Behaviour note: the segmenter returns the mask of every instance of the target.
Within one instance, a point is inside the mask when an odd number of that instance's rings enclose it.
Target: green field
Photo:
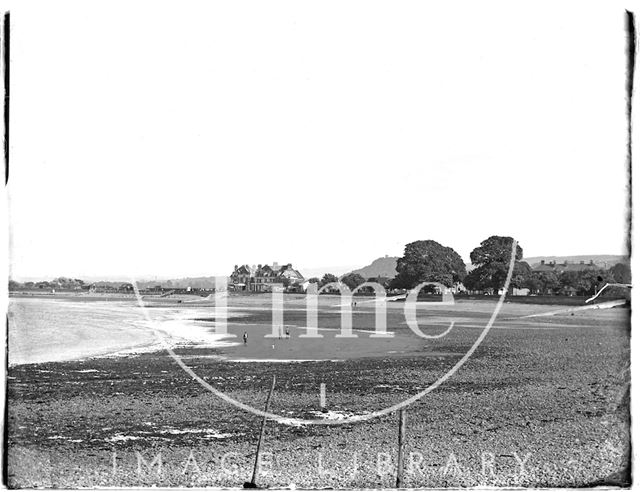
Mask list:
[[[626,483],[629,479],[629,408],[628,404],[629,312],[627,308],[573,312],[523,319],[519,317],[564,308],[506,303],[491,331],[466,364],[441,386],[408,408],[405,484],[410,487],[503,486],[582,486]],[[250,478],[261,418],[222,401],[191,378],[164,352],[136,356],[16,366],[9,369],[8,462],[9,484],[14,487],[173,486],[240,486]],[[248,406],[262,408],[273,374],[277,380],[270,411],[287,418],[322,419],[366,415],[402,401],[429,386],[456,364],[482,332],[496,304],[492,301],[466,301],[451,307],[420,307],[417,316],[424,333],[438,334],[455,320],[453,331],[443,338],[426,340],[413,334],[404,321],[402,303],[388,303],[387,328],[397,336],[381,341],[367,337],[374,324],[373,305],[356,305],[352,325],[359,338],[336,339],[341,315],[336,298],[322,297],[318,317],[323,340],[302,340],[306,324],[303,297],[290,296],[285,302],[284,321],[291,338],[265,339],[272,315],[267,297],[229,297],[233,314],[229,320],[229,333],[249,332],[249,344],[219,349],[184,347],[176,350],[184,362],[211,386]],[[306,488],[394,486],[398,415],[394,413],[363,422],[340,425],[289,425],[268,421],[263,446],[265,465],[257,480],[261,486]],[[326,386],[326,409],[320,406],[320,384]],[[162,467],[146,468],[160,455]],[[201,322],[215,324],[215,315]]]

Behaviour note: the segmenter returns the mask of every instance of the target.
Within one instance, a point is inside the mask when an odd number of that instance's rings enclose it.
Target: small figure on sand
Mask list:
[[[285,329],[286,338],[289,339],[290,337],[290,332],[288,327],[286,328]]]
[[[248,333],[245,331],[243,335],[243,339],[245,346],[247,343],[248,337]]]

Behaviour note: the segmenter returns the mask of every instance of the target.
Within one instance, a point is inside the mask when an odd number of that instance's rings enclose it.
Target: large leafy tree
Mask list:
[[[563,287],[573,287],[582,295],[590,295],[594,293],[606,283],[615,281],[611,271],[599,270],[583,270],[581,271],[566,271],[561,274],[559,279],[560,283]]]
[[[480,290],[488,288],[497,290],[503,287],[506,279],[511,258],[512,246],[514,238],[506,236],[492,236],[481,242],[480,246],[474,249],[470,255],[472,264],[476,267],[467,278],[465,285],[469,290]],[[521,261],[523,253],[522,248],[518,245],[516,249],[516,255],[512,280],[512,286],[523,287],[531,273],[529,265]]]
[[[610,271],[616,283],[620,283],[631,284],[631,270],[629,265],[624,263],[618,263],[613,267],[612,267]]]
[[[491,284],[491,277],[489,273],[484,269],[476,268],[469,273],[464,280],[464,286],[469,290],[474,291],[479,290],[483,290],[487,286]]]
[[[329,283],[338,282],[338,277],[332,274],[328,273],[325,273],[320,282],[321,287]]]
[[[342,277],[341,281],[352,290],[353,290],[360,285],[366,282],[365,278],[361,275],[357,273],[350,273]]]
[[[9,290],[10,291],[16,291],[24,287],[23,284],[13,280],[9,280],[8,284]]]
[[[471,261],[474,266],[484,266],[493,263],[499,263],[509,265],[514,238],[507,236],[492,236],[481,242],[480,246],[475,248],[470,254]],[[518,245],[516,248],[516,256],[515,261],[522,260],[523,252],[522,248]]]
[[[540,291],[544,294],[548,294],[550,292],[554,292],[561,287],[559,276],[559,273],[554,271],[544,271],[542,272],[533,272],[530,278],[530,282],[527,286],[533,291]]]
[[[458,253],[450,247],[446,247],[433,240],[423,240],[410,243],[405,246],[404,256],[398,259],[396,269],[398,273],[391,283],[394,288],[405,288],[410,289],[423,282],[438,282],[448,287],[452,286],[457,282],[463,281],[466,275],[466,270],[464,262]]]
[[[512,275],[511,284],[514,287],[518,288],[522,288],[526,287],[527,282],[532,274],[532,270],[530,266],[527,262],[523,261],[518,261],[514,263],[514,270]]]
[[[530,293],[538,293],[543,291],[544,285],[542,281],[538,275],[534,272],[528,277],[524,283],[524,287],[530,289]]]

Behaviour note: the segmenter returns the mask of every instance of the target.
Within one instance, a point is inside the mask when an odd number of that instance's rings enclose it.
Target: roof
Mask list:
[[[283,276],[294,277],[301,279],[304,279],[304,276],[298,271],[292,268],[291,265],[286,265],[281,268],[279,272],[279,276]],[[289,275],[284,275],[287,274]]]
[[[245,264],[240,266],[235,270],[234,271],[232,275],[253,275],[254,271],[252,268]]]
[[[599,269],[598,265],[590,263],[548,263],[539,263],[533,266],[532,269],[533,272],[557,272],[561,273],[567,271],[574,271],[595,270]]]
[[[276,276],[277,272],[270,266],[266,264],[261,266],[261,267],[256,269],[255,274],[257,276]]]
[[[293,269],[291,263],[281,266],[276,269],[269,265],[268,264],[262,265],[258,268],[247,265],[248,264],[241,265],[233,271],[232,275],[249,275],[253,277],[284,277],[300,279],[304,279],[304,276],[297,270]]]

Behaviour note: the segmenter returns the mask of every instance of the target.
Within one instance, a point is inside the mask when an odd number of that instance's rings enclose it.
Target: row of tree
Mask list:
[[[397,275],[384,286],[393,289],[411,289],[424,282],[437,282],[449,288],[461,284],[469,291],[498,291],[504,286],[508,273],[513,251],[514,238],[506,236],[491,236],[480,243],[469,255],[474,268],[468,273],[462,257],[454,250],[433,240],[416,241],[406,245],[403,256],[398,259],[396,269]],[[521,289],[527,288],[531,293],[554,294],[565,293],[588,295],[606,283],[631,283],[631,273],[629,265],[620,263],[608,270],[591,268],[575,271],[554,271],[534,272],[529,264],[523,260],[523,248],[518,244],[515,249],[514,266],[510,286]],[[315,282],[322,286],[332,282],[341,281],[352,289],[366,281],[378,281],[379,279],[366,279],[357,273],[350,273],[340,279],[332,274],[326,274],[321,278],[312,278],[309,282]]]
[[[614,283],[631,284],[631,273],[629,265],[619,263],[609,269],[589,269],[577,271],[565,271],[560,273],[552,271],[544,272],[537,272],[529,271],[528,275],[521,276],[513,285],[519,288],[527,288],[533,293],[568,293],[582,295],[590,295],[607,283]],[[611,291],[611,293],[619,294],[623,291]]]
[[[80,290],[86,287],[86,285],[84,281],[80,279],[69,278],[65,277],[59,277],[49,281],[39,281],[37,282],[29,281],[22,283],[13,280],[9,280],[9,290],[12,291],[24,289],[28,290],[37,289],[42,289],[49,290],[53,289],[70,290]]]
[[[416,241],[406,245],[403,256],[398,259],[396,267],[397,274],[394,279],[366,278],[356,273],[350,273],[340,278],[327,272],[322,278],[312,278],[308,280],[321,286],[341,281],[352,290],[366,281],[377,282],[390,289],[411,289],[424,282],[436,282],[451,287],[462,284],[468,291],[491,291],[496,292],[504,286],[511,261],[514,239],[506,236],[491,236],[480,243],[469,255],[474,269],[468,273],[464,261],[456,251],[433,240]],[[515,251],[514,267],[510,286],[521,289],[526,288],[532,293],[552,294],[565,293],[588,295],[606,283],[631,283],[631,273],[629,265],[620,263],[608,270],[591,268],[567,271],[533,271],[528,263],[522,260],[524,250],[517,244]],[[79,290],[89,288],[82,280],[60,277],[49,282],[19,284],[10,280],[9,290],[17,290],[22,287],[47,289],[54,288]],[[115,285],[120,290],[131,284]]]
[[[133,292],[133,285],[129,283],[102,281],[98,282],[88,283],[80,279],[63,277],[59,277],[49,281],[40,281],[36,282],[30,281],[22,282],[18,282],[14,280],[9,280],[9,291],[32,290],[42,290],[49,291],[53,290],[68,291],[70,290],[75,291],[96,289],[110,291],[129,292]]]

